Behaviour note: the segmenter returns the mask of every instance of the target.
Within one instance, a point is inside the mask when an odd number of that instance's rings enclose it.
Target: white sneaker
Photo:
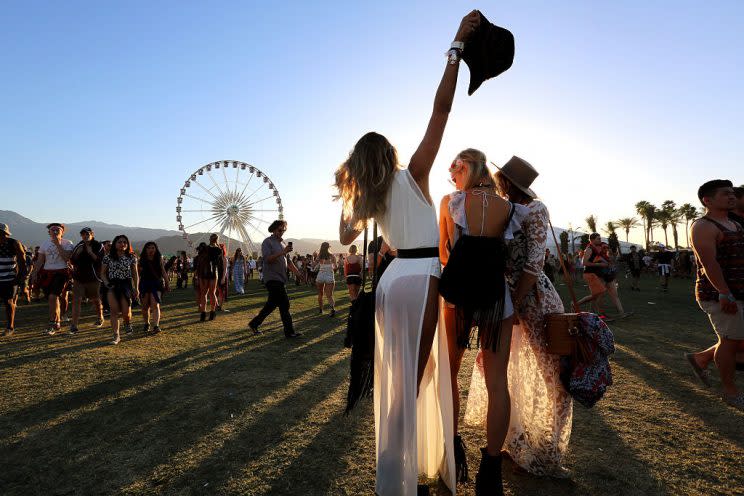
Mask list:
[[[111,343],[113,345],[117,345],[120,343],[121,339],[119,334],[117,333],[114,337],[114,338]]]

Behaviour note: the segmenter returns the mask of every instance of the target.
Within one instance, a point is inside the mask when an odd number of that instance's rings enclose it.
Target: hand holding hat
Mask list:
[[[465,16],[463,18],[454,39],[454,41],[462,42],[467,41],[472,33],[474,33],[480,24],[481,20],[481,13],[477,10],[473,10]]]
[[[496,26],[488,21],[480,11],[474,11],[463,19],[462,30],[465,22],[471,15],[477,14],[479,21],[475,24],[475,28],[468,38],[462,56],[470,71],[470,82],[467,94],[472,95],[485,80],[495,77],[509,69],[513,62],[515,50],[514,35],[506,29]],[[473,26],[473,22],[469,20],[467,26]]]

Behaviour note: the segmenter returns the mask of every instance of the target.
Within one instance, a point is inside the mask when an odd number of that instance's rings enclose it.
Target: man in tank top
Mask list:
[[[744,411],[744,394],[735,384],[736,356],[744,351],[744,228],[729,218],[729,212],[736,207],[736,196],[731,182],[726,180],[713,180],[701,185],[697,195],[706,209],[706,214],[694,223],[691,230],[691,243],[697,260],[696,299],[700,307],[707,314],[719,340],[712,350],[722,383],[724,402]],[[700,378],[705,382],[703,364],[699,361],[710,349],[694,355],[688,355],[688,359]]]
[[[5,306],[6,324],[6,328],[5,335],[12,335],[14,331],[14,321],[18,286],[20,281],[26,278],[27,268],[25,257],[25,251],[23,245],[17,240],[10,238],[11,233],[7,224],[0,224],[0,298]]]

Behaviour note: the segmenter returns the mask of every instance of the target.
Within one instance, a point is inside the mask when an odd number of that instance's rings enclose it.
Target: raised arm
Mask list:
[[[428,177],[435,158],[438,152],[451,108],[456,87],[459,65],[459,60],[454,63],[447,63],[436,93],[432,113],[424,137],[409,162],[409,171],[425,196],[429,197]],[[477,10],[473,10],[463,18],[453,41],[464,43],[469,36],[478,26],[480,22],[480,14]]]

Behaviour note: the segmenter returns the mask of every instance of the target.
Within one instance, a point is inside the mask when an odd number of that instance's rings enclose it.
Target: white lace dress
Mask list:
[[[381,496],[403,496],[416,494],[419,473],[431,479],[439,475],[454,495],[456,489],[453,443],[453,415],[446,336],[437,329],[418,397],[416,393],[418,358],[425,304],[431,276],[440,277],[439,257],[419,259],[395,259],[386,270],[378,284],[376,296],[376,322],[374,376],[374,406],[377,462],[376,493]],[[423,195],[408,170],[397,171],[388,196],[386,214],[377,220],[384,239],[394,249],[410,249],[439,246],[438,222],[434,208]]]
[[[508,249],[507,280],[512,289],[523,271],[538,276],[536,288],[524,298],[520,307],[516,309],[520,323],[513,328],[508,376],[511,401],[510,425],[504,448],[518,465],[533,474],[564,477],[568,474],[561,464],[568,447],[572,424],[572,399],[562,386],[559,376],[559,356],[546,353],[544,346],[544,316],[549,313],[564,312],[564,306],[554,287],[542,270],[549,226],[547,207],[536,199],[528,205],[529,213],[522,224],[522,230],[516,234]],[[473,371],[465,418],[468,425],[485,425],[487,397],[481,359],[478,355]]]

